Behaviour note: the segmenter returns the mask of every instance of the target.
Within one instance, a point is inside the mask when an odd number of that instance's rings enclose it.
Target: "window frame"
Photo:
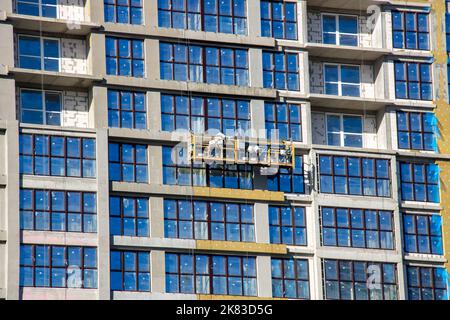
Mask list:
[[[109,141],[108,144],[108,155],[109,177],[109,181],[112,182],[112,181],[134,183],[144,183],[144,184],[149,182],[149,151],[148,144],[130,143],[125,142]],[[123,159],[123,145],[128,145],[132,147],[133,155],[133,162],[125,162]],[[129,165],[133,166],[133,181],[124,180],[124,166],[129,166]],[[137,147],[145,147],[145,155],[146,159],[145,163],[137,162]],[[120,180],[114,180],[111,174],[111,165],[119,165],[120,169]],[[111,145],[117,145],[118,149],[118,155],[119,161],[112,160],[110,155],[111,149]],[[142,179],[138,177],[138,167],[145,166],[146,170],[146,175],[144,180],[140,181]]]
[[[309,268],[310,263],[308,259],[303,259],[294,257],[290,258],[277,258],[271,257],[271,263],[272,271],[271,275],[272,287],[272,296],[276,298],[285,298],[292,299],[309,300],[311,297],[311,287],[310,276],[311,276]],[[288,297],[286,294],[286,281],[294,281],[295,285],[296,297]],[[285,261],[293,261],[294,265],[294,276],[295,277],[291,278],[286,275],[285,266]],[[300,297],[300,292],[298,282],[306,282],[308,286],[308,297]],[[298,267],[298,261],[306,262],[306,278],[300,277]],[[281,266],[281,277],[274,276],[273,267],[274,262],[280,262]],[[280,281],[282,290],[282,296],[275,295],[275,287],[273,284],[274,280],[276,281]]]
[[[143,251],[131,250],[115,249],[110,251],[110,274],[111,292],[152,292],[151,271],[151,251]],[[135,267],[134,270],[127,270],[125,263],[125,254],[135,254],[134,263]],[[128,290],[126,287],[126,279],[127,275],[133,274],[136,286],[136,290]],[[112,287],[113,281],[112,281],[114,273],[120,273],[122,281],[120,290]],[[144,271],[140,270],[140,264],[141,254],[147,255],[148,259],[148,271],[146,270]],[[148,290],[141,289],[140,283],[140,276],[145,273],[148,277]],[[115,269],[112,262],[113,254],[120,254],[120,268]]]
[[[40,69],[29,69],[32,70],[38,70],[50,72],[61,72],[61,63],[62,65],[61,56],[61,39],[52,37],[40,36],[30,35],[21,33],[17,35],[17,61],[20,68],[28,69],[21,66],[21,62],[20,64],[21,57],[30,58],[37,58],[38,56],[29,55],[25,55],[21,54],[20,49],[21,45],[20,44],[20,40],[25,37],[26,38],[32,38],[39,39],[40,51],[39,60],[40,58]],[[58,58],[46,57],[44,51],[44,40],[56,41],[58,44]],[[55,70],[49,70],[45,69],[45,60],[58,60],[58,70],[54,71]]]
[[[42,0],[37,0],[37,3],[26,0],[16,0],[15,5],[15,11],[17,14],[34,16],[36,15],[32,15],[19,12],[19,4],[21,3],[23,4],[37,6],[38,8],[39,14],[36,16],[40,17],[55,18],[59,20],[60,16],[58,8],[58,3],[56,4],[49,4],[45,3],[45,5]],[[51,16],[43,15],[43,9],[44,5],[46,7],[54,7],[56,12],[56,16]]]
[[[180,218],[180,203],[181,199],[164,198],[164,225],[166,229],[169,222],[172,221],[176,222],[176,236],[174,237],[169,236],[165,230],[164,238],[175,239],[188,239],[199,240],[222,241],[237,242],[252,243],[256,243],[255,217],[254,208],[254,204],[248,205],[251,207],[252,223],[248,222],[242,221],[242,206],[249,204],[245,203],[208,201],[200,200],[184,200],[190,205],[191,215],[191,219]],[[239,210],[238,215],[238,221],[229,221],[227,214],[227,205],[237,205]],[[206,205],[206,220],[202,219],[197,219],[195,215],[195,203],[201,203]],[[212,220],[212,205],[223,205],[223,220]],[[196,237],[196,223],[207,223],[207,238]],[[190,223],[191,227],[191,237],[182,237],[180,234],[181,229],[180,222]],[[213,224],[222,224],[224,228],[223,229],[224,239],[214,239]],[[166,203],[170,201],[175,202],[175,213],[176,217],[174,218],[167,217],[166,212]],[[231,225],[239,227],[239,239],[237,240],[229,239],[230,237],[227,227]],[[246,240],[244,234],[244,226],[253,226],[252,241]]]
[[[297,41],[299,36],[298,19],[298,10],[297,3],[292,1],[276,0],[264,0],[260,1],[269,4],[269,12],[270,18],[264,18],[262,14],[260,14],[261,18],[261,23],[260,21],[261,29],[261,35],[264,37],[271,37],[276,39],[292,41]],[[294,5],[295,21],[286,19],[286,11],[285,4],[287,3]],[[281,3],[282,7],[282,20],[274,18],[273,9],[273,3]],[[274,27],[273,29],[274,22],[281,23],[283,30],[283,37],[276,37],[274,31]],[[287,25],[288,23],[295,24],[295,37],[293,38],[286,36],[288,31]],[[264,22],[270,24],[270,36],[263,35],[264,31],[263,30],[263,26]],[[261,7],[260,11],[263,9]]]
[[[145,43],[144,39],[134,38],[130,38],[118,36],[113,36],[109,35],[105,37],[105,44],[106,50],[105,55],[106,71],[106,75],[111,76],[129,77],[142,79],[146,78],[146,64],[145,66],[146,56]],[[120,53],[119,42],[120,40],[129,42],[129,57],[125,58],[121,57]],[[121,74],[120,69],[120,59],[125,59],[130,61],[130,74]],[[133,45],[134,41],[140,41],[142,44],[142,58],[135,58],[133,52],[134,54],[134,47]],[[107,46],[108,40],[114,41],[115,51],[115,55],[109,55]],[[114,59],[116,71],[115,74],[108,73],[108,61]],[[135,72],[134,61],[142,61],[142,74],[137,74],[137,69]]]
[[[326,12],[321,12],[321,29],[322,43],[329,45],[345,46],[352,47],[360,47],[360,23],[358,15],[350,14],[345,14]],[[339,27],[340,17],[349,17],[356,18],[357,33],[356,34],[341,32]],[[324,16],[334,17],[335,23],[335,32],[331,33],[332,32],[325,32],[323,28]],[[340,43],[341,34],[342,35],[356,36],[356,45],[344,45]],[[324,34],[334,34],[336,38],[336,42],[334,44],[330,43],[324,43]]]
[[[439,213],[431,214],[425,214],[411,213],[405,212],[402,214],[403,238],[404,248],[405,252],[415,254],[443,255],[443,238],[442,217]],[[432,219],[436,216],[440,218],[440,227],[438,235],[432,233],[431,229],[431,225]],[[419,232],[418,221],[419,218],[425,218],[427,222],[427,229],[426,233]],[[406,223],[407,223],[406,219],[408,216],[414,219],[414,232],[408,232]],[[409,250],[407,243],[407,237],[415,237],[415,246],[416,250]],[[426,238],[428,245],[428,252],[420,250],[420,238]],[[433,238],[439,238],[440,244],[439,252],[434,252],[433,248]]]
[[[265,120],[266,138],[270,140],[273,137],[269,130],[274,128],[280,132],[279,127],[281,125],[286,125],[289,137],[285,140],[291,140],[301,142],[303,142],[303,119],[302,114],[303,108],[301,103],[277,102],[264,101],[265,116],[267,113],[267,109],[272,107],[273,113],[273,120],[268,120],[266,115]],[[285,105],[287,114],[287,119],[284,121],[279,120],[277,110],[280,105]],[[299,121],[297,122],[292,121],[291,112],[291,107],[298,108],[299,112]],[[292,139],[292,134],[293,126],[299,126],[299,140]]]
[[[68,191],[58,190],[40,189],[20,188],[20,196],[23,192],[30,191],[32,194],[32,206],[30,209],[22,207],[22,196],[20,200],[19,208],[20,212],[20,229],[24,231],[45,231],[75,233],[89,233],[94,234],[98,233],[98,227],[97,199],[97,195],[95,192],[81,191]],[[69,203],[68,198],[70,193],[80,194],[80,204],[79,202],[80,211],[69,210]],[[37,209],[37,199],[36,192],[43,192],[47,193],[48,209]],[[48,214],[48,229],[43,229],[37,228],[36,219],[37,221],[36,213],[44,213]],[[53,210],[53,193],[62,193],[64,196],[63,200],[64,210]],[[52,217],[57,214],[64,214],[64,230],[55,230],[53,227],[53,222]],[[81,230],[72,231],[69,227],[70,214],[76,214],[80,216],[80,226]],[[94,196],[95,211],[91,212],[85,210],[84,201],[85,203],[85,195],[89,195]],[[85,220],[86,216],[90,216],[95,225],[95,231],[86,231]],[[24,221],[23,213],[31,214],[31,217],[33,226],[31,229],[23,226]]]
[[[337,96],[344,97],[361,97],[361,81],[362,77],[361,65],[352,64],[330,63],[326,62],[322,64],[323,80],[323,90],[325,95],[331,95],[335,96],[335,94],[325,92],[327,91],[326,87],[327,83],[330,84],[337,85],[338,91]],[[357,67],[359,72],[358,73],[359,80],[358,84],[347,82],[342,82],[342,67]],[[337,82],[331,81],[326,81],[326,67],[328,66],[337,67],[338,80]],[[343,95],[342,90],[343,85],[355,87],[357,86],[359,94],[357,96],[349,95]]]
[[[399,178],[401,194],[400,195],[400,199],[402,202],[407,201],[419,202],[424,203],[439,203],[441,199],[440,177],[438,174],[438,181],[435,183],[429,182],[428,175],[428,169],[429,165],[435,165],[439,170],[439,166],[435,163],[431,162],[425,162],[399,161]],[[424,174],[424,182],[416,182],[415,173],[415,165],[419,166],[423,166]],[[411,185],[413,199],[403,199],[403,184],[407,184]],[[438,193],[438,201],[436,202],[430,201],[429,192],[429,188],[434,186],[437,187]],[[411,177],[411,181],[403,181],[402,176],[403,176],[402,167],[404,165],[408,165],[410,169]],[[424,187],[424,194],[425,200],[417,199],[416,185],[420,185]]]
[[[424,101],[431,101],[434,99],[433,68],[433,63],[412,61],[396,60],[394,63],[394,72],[395,94],[395,99],[403,100]],[[411,64],[417,65],[418,71],[418,80],[409,80],[409,65]],[[428,66],[430,73],[429,72],[430,81],[422,81],[422,76],[421,67],[424,65]],[[397,75],[396,68],[398,64],[404,64],[404,74],[402,75],[406,78],[403,80],[398,80]],[[423,99],[422,86],[425,85],[430,85],[430,99]],[[397,86],[399,83],[404,84],[406,97],[399,97],[397,94]],[[418,92],[419,96],[417,99],[412,97],[411,96],[410,84],[416,84],[418,87]]]
[[[339,134],[340,140],[339,147],[347,147],[364,148],[365,143],[364,138],[364,129],[365,121],[364,123],[365,118],[363,115],[343,113],[338,113],[326,112],[325,115],[325,120],[326,142],[328,146],[335,146],[330,143],[328,134]],[[361,134],[357,133],[346,132],[344,125],[344,118],[349,116],[361,118]],[[340,131],[338,132],[328,131],[328,116],[339,116],[340,122]],[[345,135],[357,136],[361,136],[361,146],[345,146]]]
[[[127,0],[127,5],[120,4],[119,5],[117,0],[103,0],[104,10],[104,22],[106,23],[110,23],[130,25],[144,25],[144,9],[143,0],[140,0],[141,5],[139,6],[133,5],[133,0]],[[128,11],[128,22],[119,22],[119,18],[118,20],[119,14],[119,8],[122,7],[126,7]],[[135,8],[141,9],[141,16],[140,23],[132,23],[132,9]],[[107,20],[107,14],[106,16],[107,7],[113,7],[114,9],[114,16],[113,21],[111,21]],[[112,2],[114,3],[108,3],[108,1]]]
[[[284,51],[262,50],[263,60],[262,68],[263,76],[263,88],[272,89],[283,91],[292,91],[299,92],[301,91],[300,74],[300,52]],[[283,70],[280,71],[276,69],[275,56],[277,54],[283,54]],[[296,71],[289,71],[288,56],[295,56],[297,65]],[[281,88],[277,87],[276,74],[284,74],[284,86]],[[270,55],[271,65],[268,69],[264,64],[264,55]],[[266,86],[264,82],[265,75],[270,73],[271,77],[271,86]],[[295,76],[296,80],[296,85],[298,85],[298,88],[291,87],[290,80],[289,82],[290,76]]]
[[[121,212],[119,214],[115,214],[114,215],[111,204],[109,210],[109,214],[110,236],[119,236],[146,237],[150,237],[150,202],[149,198],[145,197],[127,196],[120,195],[110,194],[109,199],[109,203],[111,203],[112,199],[117,199],[120,203],[120,208],[114,208]],[[130,235],[125,233],[125,219],[130,219],[134,220],[134,234]],[[133,201],[134,211],[132,216],[125,215],[124,200]],[[146,202],[147,210],[145,217],[139,216],[138,201],[142,201]],[[120,233],[118,234],[113,233],[113,227],[111,227],[115,224],[111,221],[114,219],[120,219]],[[139,222],[143,220],[146,222],[146,234],[144,235],[139,234]]]
[[[22,102],[22,91],[36,92],[40,92],[42,95],[42,111],[41,109],[42,115],[43,123],[31,123],[33,124],[51,125],[53,124],[47,124],[47,113],[59,113],[59,125],[53,125],[54,126],[63,126],[63,116],[62,118],[64,107],[64,99],[62,91],[52,90],[31,89],[27,88],[19,88],[19,97],[18,101],[20,110],[20,123],[29,123],[31,122],[23,122],[23,111],[37,111],[36,109],[32,109],[24,108]],[[60,99],[60,111],[47,111],[46,96],[47,93],[51,94],[58,95]]]
[[[285,206],[269,205],[269,236],[271,244],[283,244],[291,246],[295,246],[308,247],[308,232],[307,227],[308,223],[307,218],[306,207],[293,205],[291,206]],[[291,220],[289,224],[285,225],[282,220],[282,208],[291,208]],[[284,241],[283,233],[283,229],[286,228],[292,229],[292,243],[287,242],[289,241]],[[295,211],[299,209],[302,211],[303,219],[303,225],[297,225],[295,217]],[[296,233],[297,229],[302,229],[304,236],[304,243],[297,242],[297,238]],[[270,214],[272,209],[277,211],[277,217],[278,223],[276,224],[272,223]],[[276,227],[278,235],[280,241],[276,241],[273,237],[273,232]]]
[[[19,285],[22,288],[26,287],[43,288],[73,288],[68,285],[69,275],[67,271],[72,266],[68,264],[68,252],[72,249],[80,249],[80,266],[75,266],[81,270],[81,288],[86,289],[98,289],[98,251],[97,247],[81,246],[53,245],[39,244],[20,244],[20,275],[21,279],[23,274],[23,269],[27,268],[32,270],[32,285],[26,285],[22,283],[22,278]],[[36,269],[48,269],[49,281],[48,279],[49,286],[42,286],[36,285]],[[52,262],[53,254],[53,250],[56,248],[64,248],[64,266],[54,266]],[[64,277],[65,286],[52,286],[53,274],[52,269],[64,270],[65,278]],[[47,259],[47,265],[39,266],[36,263],[36,247],[43,247],[46,251],[48,255]],[[87,266],[85,264],[85,249],[95,250],[95,267]],[[31,247],[32,253],[31,252],[32,264],[26,264],[22,263],[22,252],[24,247]],[[85,286],[85,281],[86,271],[94,272],[95,286]]]
[[[410,300],[416,300],[411,297],[411,293],[410,291],[415,289],[419,291],[420,297],[418,300],[428,300],[423,298],[423,291],[427,289],[432,291],[432,300],[436,300],[436,290],[446,291],[446,295],[445,300],[448,300],[448,285],[446,285],[446,288],[441,288],[437,287],[436,282],[436,274],[438,270],[446,270],[442,267],[425,266],[413,265],[407,265],[405,273],[406,273],[405,282],[408,298]],[[429,273],[431,277],[430,281],[432,286],[424,286],[422,282],[422,270],[424,270],[426,269],[431,272]],[[410,273],[410,269],[416,269],[417,275],[418,285],[411,285]],[[448,278],[447,281],[448,284]]]
[[[431,51],[430,31],[431,21],[429,12],[421,11],[403,10],[395,9],[391,11],[391,16],[392,22],[394,22],[394,13],[401,14],[402,28],[400,29],[395,28],[395,23],[392,24],[392,30],[391,28],[392,36],[392,45],[394,50],[408,50],[427,51]],[[411,31],[410,29],[408,32],[406,25],[406,14],[413,14],[416,27],[416,30]],[[419,31],[419,17],[420,13],[427,16],[427,31]],[[407,48],[407,35],[409,33],[414,33],[416,40],[416,48]],[[427,49],[421,49],[420,46],[419,38],[421,34],[427,34]],[[397,48],[395,41],[395,33],[402,33],[402,46]]]
[[[118,89],[114,89],[108,88],[107,91],[108,122],[108,127],[113,128],[122,128],[142,130],[146,130],[148,126],[147,111],[147,99],[145,91],[134,91]],[[130,104],[131,108],[129,110],[122,108],[122,100],[121,98],[123,94],[131,94],[131,99]],[[123,118],[121,114],[125,112],[131,113],[132,117],[132,123],[131,127],[123,126]],[[144,110],[136,110],[136,94],[142,94],[144,99]],[[114,93],[118,95],[117,104],[117,108],[112,108],[109,100],[109,96],[110,92]],[[143,115],[145,120],[144,127],[141,128],[136,126],[136,117],[137,113]],[[110,112],[118,112],[118,126],[111,125]]]
[[[397,143],[398,149],[405,150],[436,151],[435,149],[426,147],[426,140],[425,138],[426,134],[432,134],[434,142],[437,144],[436,132],[433,130],[438,128],[432,128],[432,131],[426,131],[427,126],[425,124],[425,114],[432,114],[435,118],[435,114],[431,112],[423,112],[409,111],[397,110],[396,113],[397,137]],[[411,116],[415,114],[420,115],[420,121],[421,129],[420,131],[412,130],[411,125]],[[421,140],[422,148],[413,148],[412,135],[414,134],[420,134]],[[400,129],[399,122],[399,114],[405,114],[407,121],[407,125],[408,129],[406,130]],[[409,148],[402,148],[400,145],[400,140],[401,142],[400,135],[402,133],[408,135],[408,140]]]
[[[393,211],[372,209],[349,208],[322,206],[319,207],[320,217],[319,215],[320,225],[321,246],[326,247],[359,248],[373,250],[388,250],[392,251],[395,250],[395,228]],[[359,211],[362,213],[363,227],[354,227],[352,219],[352,210]],[[364,246],[354,246],[353,231],[363,232],[364,242]],[[381,226],[381,213],[390,213],[390,224],[391,228],[390,230],[384,229]],[[333,210],[333,226],[325,225],[324,220],[324,209],[329,209]],[[367,226],[367,219],[366,212],[376,212],[376,228],[371,228]],[[382,232],[391,233],[392,248],[382,247]],[[325,229],[334,229],[334,236],[335,244],[325,244]],[[348,245],[340,245],[339,240],[339,230],[348,230]],[[346,211],[347,220],[348,226],[339,226],[338,215],[338,210]],[[370,232],[377,232],[377,237],[378,247],[369,246],[368,234]]]

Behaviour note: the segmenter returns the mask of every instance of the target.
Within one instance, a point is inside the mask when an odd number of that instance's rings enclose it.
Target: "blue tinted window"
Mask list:
[[[357,147],[363,147],[363,139],[362,135],[363,131],[362,124],[362,116],[343,115],[327,114],[326,118],[327,140],[328,145],[342,146]]]
[[[285,244],[290,245],[305,246],[307,245],[306,224],[306,219],[305,208],[301,207],[273,206],[269,206],[269,218],[270,238],[270,242],[276,244]]]
[[[160,27],[168,28],[187,29],[198,31],[203,31],[221,33],[229,33],[243,35],[247,34],[246,0],[191,0],[187,1],[187,6],[183,1],[175,0],[158,0],[158,22]]]
[[[297,40],[297,7],[296,3],[273,0],[263,0],[260,5],[261,23],[261,33],[263,37],[272,37],[280,39]]]
[[[280,167],[279,166],[277,174],[267,176],[268,190],[273,191],[281,191],[287,193],[298,193],[303,194],[305,193],[304,174],[303,161],[303,157],[297,154],[294,158],[294,168]]]
[[[111,291],[132,291],[147,292],[151,291],[150,266],[150,253],[143,251],[111,251],[110,260]]]
[[[320,155],[319,160],[320,184],[320,192],[325,193],[345,194],[356,195],[386,197],[390,197],[391,193],[389,167],[389,160],[366,158],[329,156]]]
[[[433,94],[432,89],[431,68],[431,64],[426,63],[404,62],[395,62],[396,97],[398,99],[427,100],[432,100]]]
[[[309,278],[309,265],[308,260],[300,259],[276,259],[272,258],[271,261],[272,285],[272,297],[296,299],[310,299]]]
[[[323,283],[325,299],[330,300],[398,300],[397,272],[395,264],[383,263],[376,263],[361,261],[337,260],[330,260],[326,259],[321,261],[323,262],[324,279]],[[380,286],[376,287],[367,286],[367,282],[375,271],[381,275],[380,282]]]
[[[282,90],[300,91],[299,78],[299,67],[298,54],[294,53],[276,52],[271,52],[263,51],[263,84],[264,88],[274,88]]]
[[[217,255],[207,255],[193,254],[195,255],[166,253],[166,291],[172,293],[221,294],[226,295],[257,296],[256,269],[256,261],[255,257],[223,256]]]
[[[398,148],[403,149],[422,150],[437,151],[437,147],[436,136],[438,132],[437,119],[433,113],[427,113],[409,112],[397,111]]]
[[[24,144],[20,148],[20,172],[23,174],[58,176],[79,177],[93,178],[96,176],[95,143],[94,139],[85,138],[65,137],[42,135],[36,135],[22,134],[20,138],[20,144]]]
[[[148,183],[148,172],[147,149],[146,145],[118,143],[109,143],[109,177],[110,181],[122,181],[127,182]]]
[[[142,0],[132,0],[128,1],[120,0],[104,0],[104,12],[105,22],[121,23],[126,24],[134,24],[138,25],[143,24],[143,19]]]
[[[56,39],[44,38],[27,36],[19,35],[18,62],[20,68],[53,71],[59,71],[59,41]]]
[[[38,16],[53,18],[58,18],[57,0],[17,0],[16,3],[16,12],[20,14]]]
[[[325,76],[325,84],[324,82],[325,90],[325,94],[335,95],[350,96],[360,96],[360,66],[339,65],[335,65],[325,64],[324,68]]]
[[[146,129],[147,127],[145,93],[141,92],[121,91],[108,89],[108,118],[109,126],[112,127]]]
[[[438,215],[423,215],[403,214],[404,233],[405,251],[415,253],[433,254],[442,255],[443,253],[442,230],[442,218]]]
[[[138,77],[143,78],[145,73],[144,60],[144,44],[143,40],[111,37],[106,37],[106,70],[108,75],[116,75]]]
[[[111,196],[110,199],[110,235],[116,235],[144,237],[149,237],[149,202],[147,198]]]
[[[57,92],[22,89],[20,92],[20,100],[21,122],[23,123],[44,124],[61,126],[61,120],[62,100],[61,93]]]
[[[41,287],[82,288],[97,289],[97,249],[88,247],[47,246],[41,245],[22,245],[20,249],[20,285],[24,287]]]
[[[408,300],[448,300],[448,290],[447,286],[448,280],[448,274],[446,268],[424,267],[407,266]]]
[[[431,202],[438,203],[440,200],[439,175],[439,167],[435,164],[425,164],[401,162],[400,165],[401,193],[401,197],[403,201],[409,201]]]
[[[279,103],[273,103],[265,102],[265,114],[266,136],[269,139],[273,139],[278,138],[282,140],[287,140],[302,141],[301,107],[300,105]]]
[[[323,43],[327,44],[331,44],[351,46],[358,46],[358,21],[357,17],[353,16],[339,15],[329,15],[327,14],[322,16]]]
[[[428,13],[410,12],[394,11],[392,12],[393,38],[393,48],[421,50],[429,50],[429,30]]]

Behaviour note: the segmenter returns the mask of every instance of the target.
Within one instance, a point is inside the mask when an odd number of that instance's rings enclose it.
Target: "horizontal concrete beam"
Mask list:
[[[82,36],[87,35],[96,29],[100,29],[100,25],[95,23],[83,21],[72,21],[61,19],[50,18],[35,16],[24,15],[12,13],[7,15],[8,20],[10,20],[15,28],[20,29],[63,34],[70,35],[77,35]]]
[[[96,233],[86,233],[64,232],[37,231],[23,231],[22,233],[21,242],[24,243],[35,244],[58,245],[81,246],[97,246],[98,242],[97,235]]]
[[[306,47],[311,57],[330,58],[337,59],[354,60],[367,62],[376,60],[383,56],[391,53],[389,49],[378,48],[341,46],[335,45],[324,44],[316,43],[308,43]]]
[[[307,3],[309,7],[332,8],[350,10],[359,10],[359,11],[367,9],[368,6],[373,5],[383,5],[388,4],[392,1],[386,0],[361,0],[357,1],[347,0],[335,0],[331,1],[327,0],[308,0]]]
[[[112,236],[112,246],[123,247],[145,248],[148,249],[156,248],[160,249],[162,248],[179,250],[180,249],[192,250],[196,249],[196,244],[195,240],[185,239],[158,238],[133,237],[124,236]]]
[[[197,300],[197,295],[193,294],[179,294],[167,293],[145,292],[136,292],[116,291],[112,291],[112,299],[115,300]]]
[[[394,100],[384,99],[375,99],[359,97],[348,97],[332,95],[320,94],[310,94],[311,107],[323,107],[337,109],[366,110],[378,110],[383,108],[390,104],[394,104]]]
[[[392,250],[384,250],[364,249],[341,247],[321,247],[316,250],[316,255],[318,258],[325,259],[350,260],[361,261],[378,262],[376,261],[391,263],[400,263],[402,260],[402,255],[400,251]]]

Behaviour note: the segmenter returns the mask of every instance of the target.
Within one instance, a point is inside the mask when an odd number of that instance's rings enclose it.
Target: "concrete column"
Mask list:
[[[307,13],[307,1],[305,0],[299,0],[297,4],[297,10],[298,32],[298,41],[303,44],[305,44],[308,42]]]
[[[96,142],[97,150],[97,208],[98,242],[98,277],[99,299],[103,300],[110,299],[110,242],[109,219],[109,187],[108,164],[108,140],[107,129],[98,129]]]
[[[152,289],[151,287],[152,292],[157,293],[165,293],[166,289],[165,282],[165,251],[153,250],[151,253],[151,283]]]
[[[104,3],[103,1],[89,0],[86,4],[86,10],[90,16],[90,20],[91,22],[103,24],[104,22]]]
[[[145,39],[144,44],[145,42],[145,52],[146,78],[153,80],[160,80],[160,68],[159,41],[151,39]]]
[[[252,1],[247,1],[247,15],[248,31],[248,35],[254,37],[260,37],[261,35],[261,28],[260,7],[260,0],[250,0]]]
[[[0,1],[0,11],[5,11],[7,13],[12,13],[13,11],[13,1],[11,0],[3,0],[5,1]]]
[[[20,246],[19,201],[19,160],[18,162],[19,147],[18,138],[19,130],[17,121],[8,121],[7,125],[6,138],[7,143],[5,159],[7,166],[7,182],[6,193],[7,221],[7,241],[6,245],[7,261],[7,285],[6,298],[9,300],[15,300],[19,299],[19,268]]]
[[[164,238],[164,199],[161,197],[151,197],[150,200],[150,236],[153,238]]]
[[[105,38],[105,34],[92,33],[89,38],[89,47],[88,56],[89,70],[92,75],[104,77],[106,74],[106,61],[105,59],[106,55]]]
[[[151,130],[160,131],[162,127],[161,124],[161,101],[160,96],[161,96],[160,92],[154,92],[148,91],[146,96],[147,100],[146,102],[147,110],[147,119],[148,129]]]
[[[153,28],[158,26],[158,0],[143,0],[143,11],[144,25],[149,28]]]
[[[252,87],[256,87],[261,88],[263,87],[263,83],[262,60],[262,53],[261,49],[250,48],[248,52],[249,52],[249,77],[250,83],[248,84]]]
[[[0,95],[1,99],[0,118],[1,120],[16,121],[16,94],[15,81],[12,79],[8,79],[4,78],[0,80]],[[1,51],[1,41],[0,43],[0,53]],[[0,68],[1,70],[1,65]]]
[[[160,146],[149,146],[149,172],[150,178],[149,180],[151,184],[157,184],[162,185],[163,181],[162,164],[162,147]]]
[[[310,102],[307,102],[301,105],[301,113],[302,119],[301,117],[302,125],[302,139],[305,144],[311,145],[312,143],[312,121],[311,110],[311,106]]]
[[[0,39],[3,39],[0,42],[0,75],[6,75],[8,71],[7,70],[14,67],[14,41],[13,26],[6,24],[0,24]]]
[[[266,203],[255,203],[254,208],[255,229],[256,243],[270,243],[269,220],[269,205]]]
[[[108,110],[107,91],[107,87],[93,86],[90,92],[89,120],[90,127],[94,127],[98,129],[108,129]]]
[[[251,124],[252,134],[253,137],[265,138],[265,116],[264,101],[262,100],[254,100],[254,99],[250,101]]]
[[[257,273],[257,277],[258,297],[272,297],[272,290],[271,267],[271,256],[257,256],[256,259]]]

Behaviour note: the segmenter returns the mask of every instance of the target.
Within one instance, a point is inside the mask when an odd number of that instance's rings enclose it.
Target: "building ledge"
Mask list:
[[[264,190],[253,190],[233,189],[221,188],[199,187],[193,187],[193,195],[199,197],[220,198],[235,199],[255,201],[274,201],[281,202],[285,200],[284,193],[282,192],[276,192]]]
[[[393,100],[357,97],[341,96],[322,94],[310,93],[310,100],[312,107],[323,107],[337,109],[365,110],[378,110],[383,108],[388,105],[393,103]]]
[[[100,28],[100,25],[95,23],[84,21],[74,21],[62,19],[51,18],[34,16],[12,13],[7,14],[7,19],[11,21],[13,26],[17,29],[30,30],[63,34],[70,35],[88,35],[94,29]]]
[[[160,248],[175,249],[179,249],[192,250],[196,249],[196,244],[195,240],[191,239],[177,239],[169,238],[141,237],[121,236],[116,235],[111,237],[112,243],[110,243],[114,246],[121,247],[128,247],[151,248],[155,248],[162,249]]]
[[[97,246],[98,242],[98,238],[97,233],[89,233],[67,232],[38,231],[21,231],[21,243],[37,244],[60,245],[85,246]]]
[[[200,240],[196,240],[196,250],[227,252],[253,254],[287,254],[287,246],[283,244],[272,244],[264,243],[244,242],[222,241]]]
[[[373,5],[383,5],[388,4],[392,1],[386,0],[362,0],[356,1],[350,0],[308,0],[307,2],[308,6],[314,7],[327,8],[333,8],[345,10],[363,10],[365,13],[368,6]]]
[[[145,89],[150,88],[162,90],[169,90],[176,91],[179,93],[204,93],[218,95],[236,95],[250,97],[255,97],[273,99],[277,98],[277,90],[257,87],[215,84],[181,81],[141,78],[107,75],[105,78],[107,84],[115,86],[128,86]]]
[[[41,84],[57,87],[85,88],[90,88],[95,81],[100,81],[103,79],[101,77],[97,77],[92,75],[84,74],[67,73],[38,70],[19,68],[15,67],[9,70],[14,76],[16,83],[36,84],[43,85]]]
[[[198,294],[197,297],[198,300],[289,300],[287,299],[277,298],[267,297],[247,296],[224,295],[203,294]]]
[[[431,51],[421,50],[414,50],[402,49],[394,48],[391,53],[392,56],[399,57],[418,58],[433,58],[433,54]]]
[[[321,258],[336,259],[348,260],[369,261],[380,261],[394,263],[398,263],[402,261],[402,256],[400,251],[394,250],[372,249],[354,248],[342,247],[322,246],[316,250],[316,256]]]
[[[420,100],[400,99],[396,99],[393,101],[393,105],[397,107],[402,107],[409,108],[413,107],[415,108],[419,108],[434,109],[436,104],[432,101]]]
[[[28,287],[20,288],[20,299],[23,300],[98,300],[98,290],[96,289],[65,288],[48,288]]]
[[[326,44],[316,43],[308,43],[306,47],[308,51],[310,56],[323,58],[342,59],[348,60],[369,61],[374,61],[385,55],[391,54],[391,50],[380,48],[374,48],[346,46],[342,46]]]
[[[404,255],[404,259],[408,261],[413,261],[425,263],[434,263],[438,264],[447,263],[447,259],[444,256],[431,254],[410,253],[408,253]]]
[[[115,300],[197,300],[197,294],[183,294],[171,293],[149,292],[142,292],[120,291],[112,291],[112,299]]]
[[[410,209],[411,210],[431,211],[435,211],[434,212],[443,210],[443,209],[440,204],[441,203],[422,202],[412,201],[401,201],[400,204],[400,208],[406,210]]]

